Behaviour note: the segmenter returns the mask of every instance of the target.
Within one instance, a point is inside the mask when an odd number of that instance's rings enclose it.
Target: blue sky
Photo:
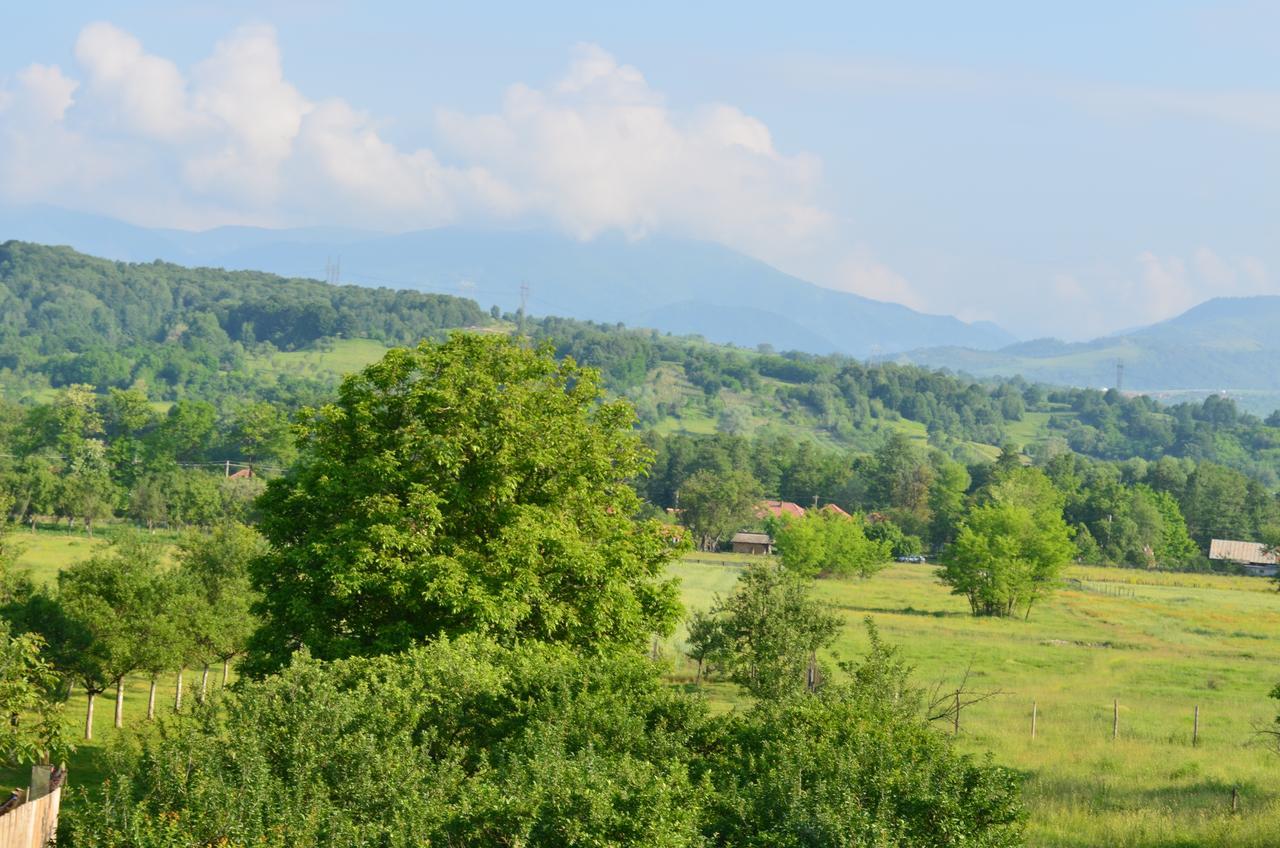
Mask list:
[[[1280,3],[1082,3],[600,4],[169,2],[27,4],[0,34],[0,202],[47,202],[156,226],[344,224],[391,231],[443,225],[549,227],[583,239],[618,230],[636,239],[658,233],[719,241],[819,283],[967,319],[994,319],[1021,336],[1084,337],[1162,319],[1210,296],[1280,292]]]

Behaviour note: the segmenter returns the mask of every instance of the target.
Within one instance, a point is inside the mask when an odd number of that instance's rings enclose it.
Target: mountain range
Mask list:
[[[69,246],[86,253],[124,261],[164,260],[186,265],[208,266],[457,294],[514,313],[524,300],[529,314],[556,315],[702,336],[715,342],[867,357],[941,344],[988,350],[1008,344],[1015,338],[994,324],[965,322],[814,285],[723,246],[705,242],[663,238],[631,240],[611,235],[584,242],[544,231],[475,230],[450,228],[394,234],[327,228],[277,230],[228,226],[201,232],[138,227],[115,220],[48,207],[0,208],[0,242],[11,239]]]
[[[1048,383],[1106,388],[1118,385],[1123,390],[1148,394],[1169,402],[1217,393],[1234,397],[1242,407],[1262,414],[1280,408],[1280,336],[1273,330],[1280,321],[1280,296],[1212,298],[1169,320],[1121,334],[1079,343],[1067,343],[1052,339],[1033,340],[986,351],[957,346],[933,347],[900,353],[889,358],[902,362],[949,369],[979,377],[1020,376]]]

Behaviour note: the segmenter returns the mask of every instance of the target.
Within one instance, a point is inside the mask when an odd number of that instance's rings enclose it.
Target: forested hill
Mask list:
[[[70,249],[11,241],[0,245],[0,368],[46,376],[52,384],[89,383],[104,389],[146,383],[159,398],[207,381],[210,372],[234,372],[243,366],[245,353],[268,346],[282,351],[303,348],[334,337],[373,339],[389,343],[410,343],[445,329],[483,324],[490,319],[473,301],[451,296],[350,286],[331,286],[315,280],[282,278],[271,274],[184,267],[160,262],[141,264],[115,262],[84,255]]]
[[[980,382],[916,366],[709,344],[701,339],[558,318],[520,320],[521,330],[604,372],[607,388],[632,400],[644,428],[661,435],[781,436],[847,450],[872,451],[895,431],[967,462],[993,458],[1006,442],[1040,457],[1068,448],[1083,455],[1110,460],[1177,458],[1214,461],[1246,472],[1271,488],[1280,483],[1280,416],[1263,421],[1218,398],[1170,406],[1112,391],[1054,388],[1015,379]],[[472,301],[449,296],[326,284],[259,273],[187,268],[165,263],[127,264],[89,257],[70,250],[9,241],[0,247],[0,388],[10,398],[41,398],[59,387],[85,383],[99,390],[139,388],[153,401],[206,400],[225,407],[265,399],[287,412],[301,403],[314,403],[333,390],[338,376],[380,356],[385,345],[408,343],[458,327],[512,328],[518,315],[490,316]]]

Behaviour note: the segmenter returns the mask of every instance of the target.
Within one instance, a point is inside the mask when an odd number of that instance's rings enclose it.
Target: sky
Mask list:
[[[275,0],[205,2],[121,0],[108,4],[63,0],[9,9],[0,36],[0,204],[41,203],[117,217],[137,224],[199,229],[233,223],[276,227],[330,225],[397,231],[444,226],[549,228],[573,238],[675,236],[719,242],[821,285],[971,320],[994,320],[1018,336],[1082,339],[1162,320],[1210,297],[1280,293],[1280,2],[883,3],[414,3]]]

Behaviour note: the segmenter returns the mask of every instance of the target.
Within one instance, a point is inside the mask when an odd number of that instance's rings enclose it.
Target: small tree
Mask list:
[[[695,683],[701,684],[707,665],[723,657],[726,649],[726,636],[722,621],[716,616],[705,611],[695,611],[687,621],[687,634],[685,654],[697,663]]]
[[[733,680],[758,698],[778,698],[805,688],[807,667],[816,661],[816,652],[832,643],[839,626],[839,620],[826,606],[810,598],[810,583],[770,563],[757,563],[747,567],[729,597],[717,601],[712,613],[719,618],[724,632],[724,659]]]
[[[209,613],[195,638],[207,658],[222,662],[222,684],[226,683],[230,661],[244,652],[259,621],[252,609],[259,597],[252,587],[249,572],[250,562],[268,552],[265,542],[256,531],[243,525],[231,524],[218,527],[210,535],[190,533],[180,542],[177,553],[178,567]],[[201,698],[207,688],[208,665],[202,677]]]
[[[158,581],[159,558],[155,549],[136,540],[126,539],[114,544],[107,550],[71,566],[59,574],[57,601],[61,616],[49,637],[52,652],[60,669],[83,686],[87,695],[85,738],[91,740],[95,697],[113,683],[116,688],[115,725],[123,725],[124,678],[144,662],[149,632],[147,625],[154,613],[154,595]]]
[[[800,576],[811,577],[827,574],[844,577],[853,576],[868,577],[885,566],[890,554],[890,544],[868,539],[861,519],[833,513],[811,511],[801,518],[785,517],[772,523],[774,537],[782,563],[788,570]]]

